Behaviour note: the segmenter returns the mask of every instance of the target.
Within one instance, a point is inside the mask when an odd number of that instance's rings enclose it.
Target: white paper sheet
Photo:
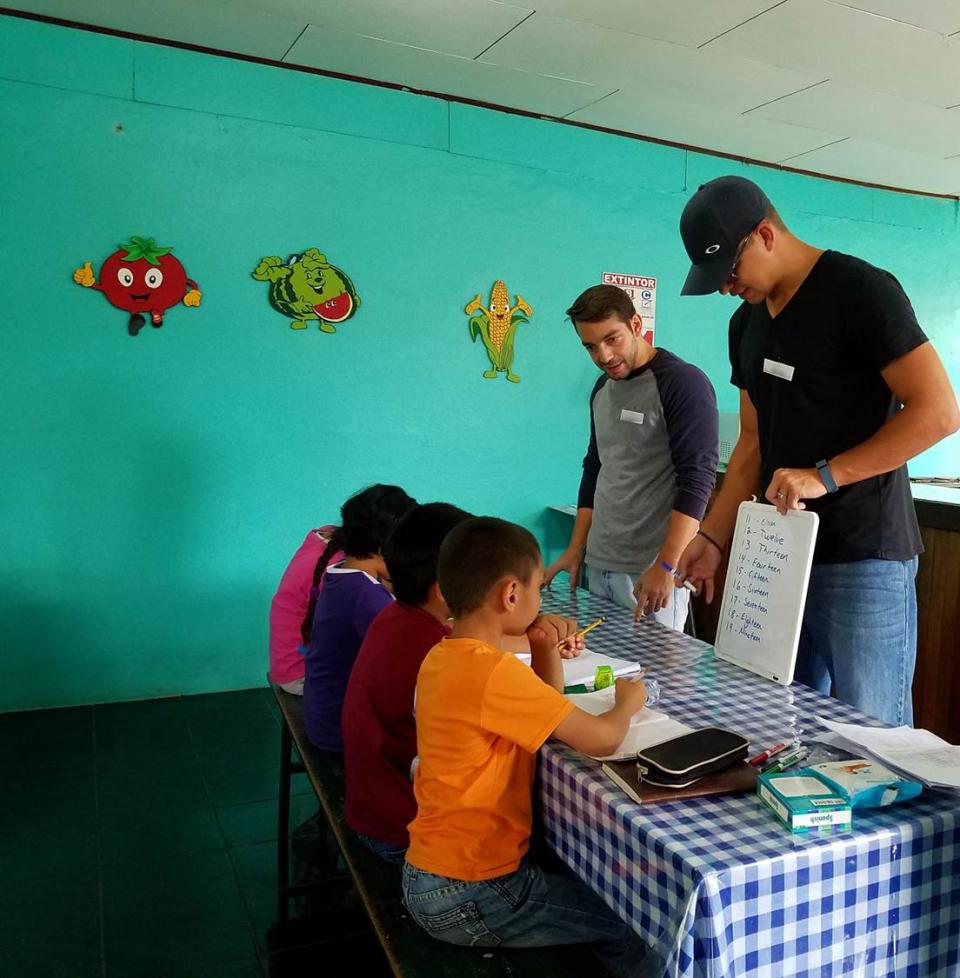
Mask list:
[[[645,749],[683,735],[693,732],[693,728],[681,723],[661,714],[662,720],[631,726],[624,740],[613,754],[597,758],[601,760],[616,760],[633,759],[639,750]]]
[[[630,727],[624,740],[613,754],[599,757],[600,760],[616,760],[633,758],[639,750],[659,744],[678,736],[692,732],[692,728],[676,721],[661,712],[644,707],[632,717]],[[568,694],[567,698],[579,708],[593,715],[600,715],[610,710],[615,702],[615,692],[613,687],[582,694]]]
[[[608,712],[615,704],[615,687],[608,687],[603,689],[585,693],[571,694],[566,694],[566,698],[570,700],[578,708],[595,716]],[[645,716],[660,717],[664,715],[644,707],[634,715],[631,721],[632,724],[644,722]]]
[[[907,727],[879,728],[840,723],[817,717],[819,721],[836,735],[833,742],[854,752],[863,751],[901,773],[928,785],[960,789],[960,747],[954,746],[926,730]]]
[[[639,663],[611,657],[585,649],[577,658],[563,660],[564,678],[565,686],[584,684],[592,690],[596,669],[599,665],[610,665],[615,677],[642,673],[643,668]]]

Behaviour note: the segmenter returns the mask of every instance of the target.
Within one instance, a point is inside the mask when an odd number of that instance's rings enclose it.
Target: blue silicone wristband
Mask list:
[[[834,479],[827,460],[823,459],[816,463],[816,467],[822,481],[828,493],[835,493],[839,488]]]

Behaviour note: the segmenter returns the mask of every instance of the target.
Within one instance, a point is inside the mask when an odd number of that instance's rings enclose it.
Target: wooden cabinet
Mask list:
[[[917,500],[916,505],[925,551],[920,557],[917,577],[918,629],[917,662],[913,687],[915,726],[926,728],[953,744],[960,744],[960,505]]]

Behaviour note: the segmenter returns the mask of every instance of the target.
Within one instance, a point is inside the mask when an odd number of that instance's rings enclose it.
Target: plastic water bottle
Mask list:
[[[643,678],[647,692],[646,707],[651,707],[655,705],[659,702],[661,694],[661,688],[659,683],[656,679],[650,678]]]

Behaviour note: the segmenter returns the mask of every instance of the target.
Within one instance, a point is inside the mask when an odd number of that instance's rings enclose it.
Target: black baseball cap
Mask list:
[[[704,295],[716,291],[730,276],[740,242],[762,221],[770,207],[770,202],[759,186],[741,176],[723,176],[702,185],[686,204],[680,219],[680,233],[692,265],[681,291],[681,295]]]

